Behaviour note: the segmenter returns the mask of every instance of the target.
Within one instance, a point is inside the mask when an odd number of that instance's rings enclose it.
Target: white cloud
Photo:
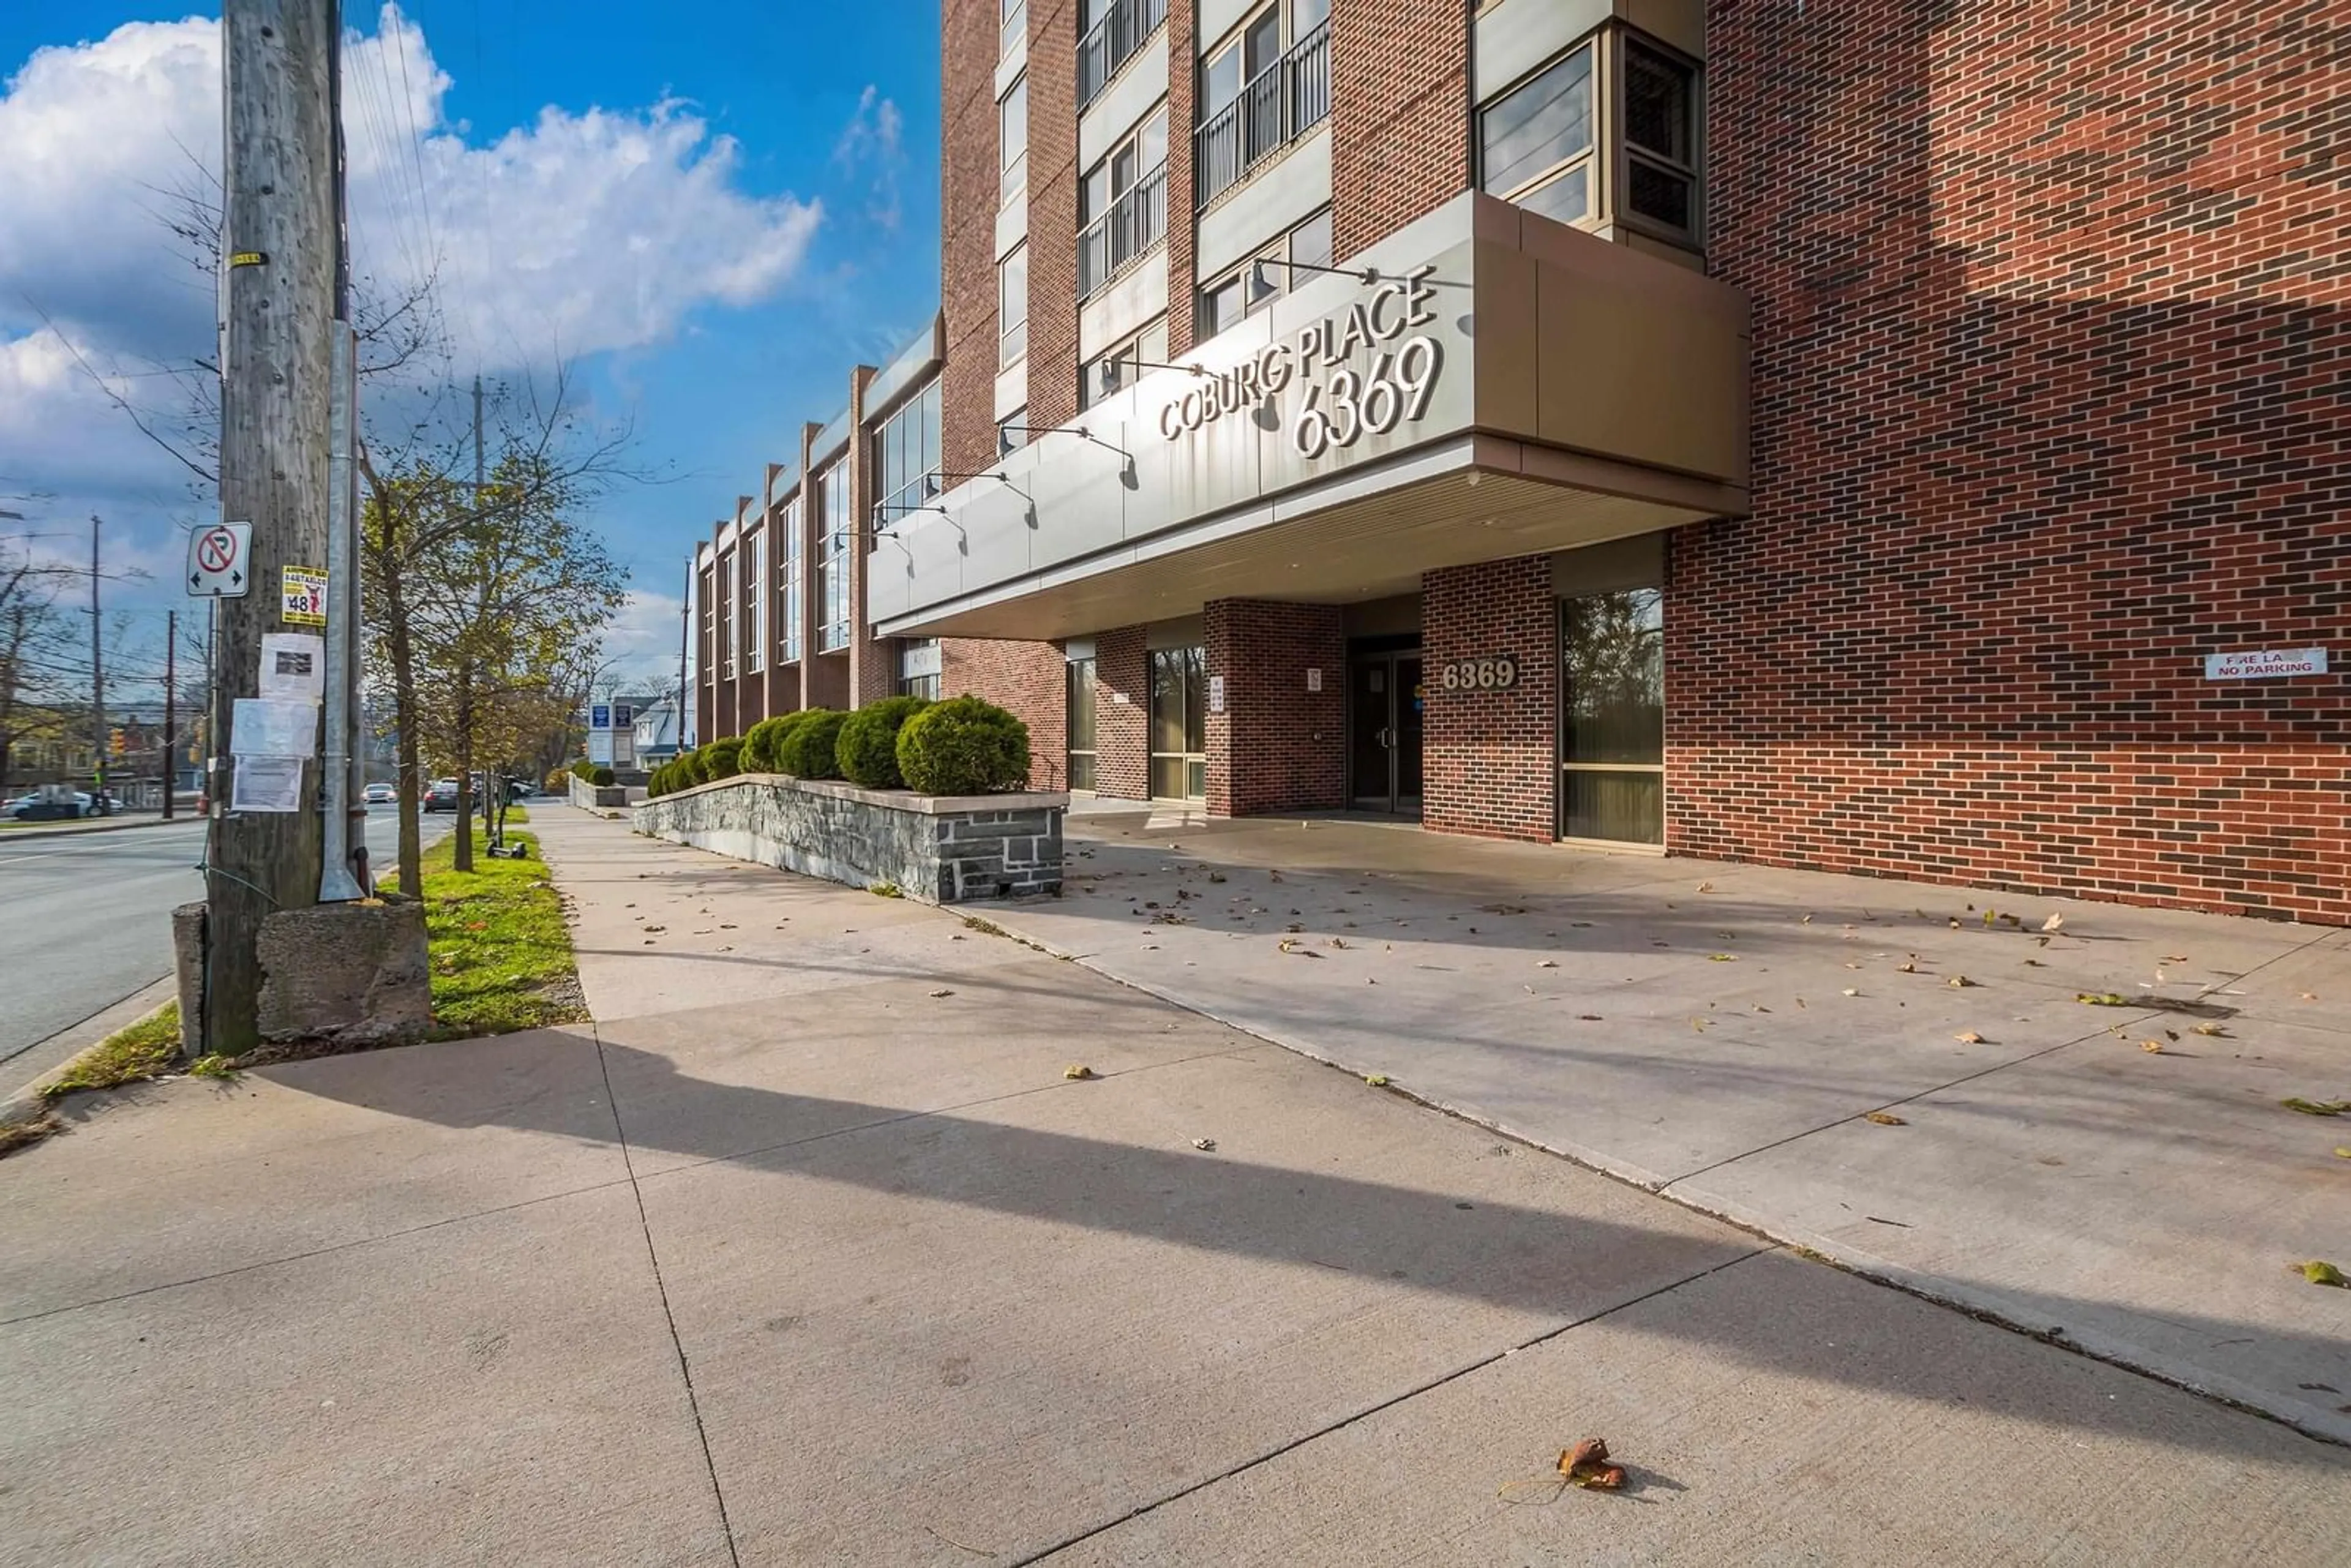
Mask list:
[[[369,32],[346,38],[344,97],[354,270],[392,295],[433,274],[456,362],[500,373],[568,356],[654,346],[674,336],[697,308],[753,303],[778,291],[798,270],[822,217],[818,203],[745,192],[738,147],[677,100],[620,110],[544,108],[532,121],[490,135],[444,118],[452,78],[434,59],[421,27],[387,4]],[[57,507],[159,511],[183,499],[187,475],[111,409],[43,322],[45,317],[134,402],[168,408],[178,400],[170,383],[139,373],[152,362],[209,358],[214,349],[214,284],[165,225],[184,209],[178,193],[216,191],[221,119],[218,22],[128,23],[99,41],[37,49],[0,89],[0,470],[15,488],[52,492]]]
[[[674,688],[681,638],[683,601],[679,594],[632,590],[603,637],[601,657],[612,688],[657,692]]]
[[[906,161],[902,141],[903,119],[893,100],[880,96],[877,87],[869,83],[862,91],[854,112],[836,142],[833,157],[837,167],[852,175],[862,172],[869,179],[867,216],[883,228],[895,228],[900,215],[899,179]]]

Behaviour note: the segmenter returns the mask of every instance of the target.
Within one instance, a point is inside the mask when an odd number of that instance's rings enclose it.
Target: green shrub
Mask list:
[[[584,783],[594,784],[594,765],[583,758],[569,764],[569,772],[570,776]]]
[[[739,759],[743,743],[740,738],[729,737],[713,740],[696,751],[698,771],[704,782],[712,782],[737,776],[741,771]]]
[[[807,709],[783,737],[778,748],[779,770],[793,777],[812,779],[838,779],[840,774],[836,753],[839,731],[847,716],[832,709]]]
[[[610,787],[615,783],[616,775],[611,766],[598,765],[592,768],[590,781],[592,786],[600,788]]]
[[[655,766],[648,773],[646,787],[648,799],[655,798],[666,792],[665,781],[670,767],[666,762]]]
[[[780,771],[780,747],[783,737],[789,734],[803,716],[798,711],[761,720],[747,732],[740,759],[741,770],[747,773],[775,773]]]
[[[1030,761],[1029,734],[1025,724],[1004,709],[975,696],[959,696],[930,705],[904,723],[897,738],[897,761],[907,787],[930,795],[961,795],[996,792],[1019,788],[1027,779]]]
[[[698,749],[685,752],[676,760],[680,777],[680,788],[689,788],[707,781],[703,770]]]
[[[899,731],[909,719],[928,706],[928,699],[911,695],[893,695],[868,705],[851,713],[841,725],[836,744],[836,759],[841,776],[862,787],[880,789],[903,788],[904,781],[896,758]]]

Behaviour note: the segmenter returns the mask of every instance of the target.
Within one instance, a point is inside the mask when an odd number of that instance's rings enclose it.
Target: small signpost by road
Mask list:
[[[248,522],[225,522],[198,528],[191,535],[187,571],[188,593],[194,597],[242,598],[247,594],[250,586],[248,567],[252,525]]]

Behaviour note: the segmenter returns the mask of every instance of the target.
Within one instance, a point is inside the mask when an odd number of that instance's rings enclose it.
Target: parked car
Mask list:
[[[387,782],[374,782],[365,786],[362,794],[363,802],[369,805],[396,803],[397,795],[394,786]]]
[[[19,821],[63,820],[103,814],[103,808],[87,792],[49,789],[34,791],[8,802],[5,809],[13,819]]]
[[[429,812],[443,810],[455,811],[458,806],[459,785],[455,779],[434,779],[425,793],[422,804],[423,810]]]

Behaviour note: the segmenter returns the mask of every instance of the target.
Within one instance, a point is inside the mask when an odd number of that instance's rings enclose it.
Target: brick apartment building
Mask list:
[[[700,551],[704,736],[809,703],[845,706],[893,690],[979,691],[1029,720],[1040,784],[1196,803],[1214,815],[1333,808],[1405,815],[1437,831],[1625,846],[2337,922],[2351,920],[2351,36],[2330,8],[2281,0],[2070,5],[2045,0],[950,0],[943,8],[943,311],[889,368],[855,370],[847,398]]]

